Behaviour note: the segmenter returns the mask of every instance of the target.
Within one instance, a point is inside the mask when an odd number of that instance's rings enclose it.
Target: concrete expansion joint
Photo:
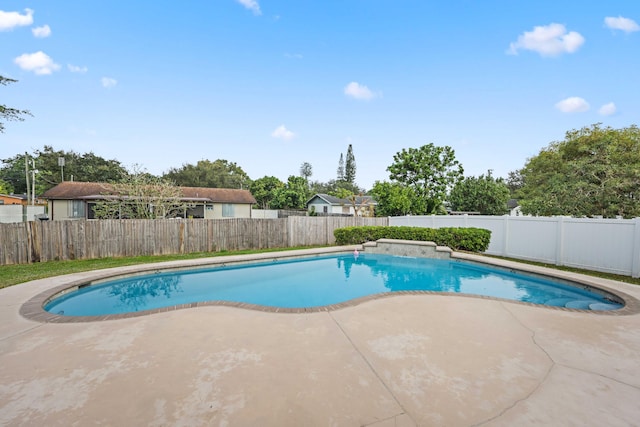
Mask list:
[[[45,325],[45,323],[41,323],[33,326],[27,329],[21,331],[12,335],[10,335],[0,338],[0,342],[11,339],[18,336],[25,334],[29,332],[37,329]]]
[[[400,414],[393,417],[394,418],[400,415],[405,414],[411,420],[414,425],[418,425],[411,415],[402,404],[398,397],[394,394],[392,390],[379,374],[369,360],[365,356],[339,323],[332,314],[331,312],[327,312],[327,314],[332,320],[351,345],[381,384],[384,388],[390,395],[403,412]]]
[[[564,368],[572,370],[593,375],[598,377],[607,379],[617,383],[623,385],[633,388],[640,391],[640,386],[628,383],[612,377],[596,372],[563,364],[559,363],[557,365]]]

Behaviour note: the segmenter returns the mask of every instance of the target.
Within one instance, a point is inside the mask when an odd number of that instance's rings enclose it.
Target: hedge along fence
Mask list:
[[[475,252],[482,252],[486,251],[489,245],[491,237],[491,231],[485,229],[475,228],[430,228],[399,226],[364,226],[360,227],[348,227],[337,229],[333,232],[338,245],[360,244],[370,241],[375,241],[381,238],[421,241],[431,241],[441,246],[447,246],[455,250],[463,250]]]
[[[374,225],[388,225],[388,218],[373,218],[293,217],[279,219],[255,219],[251,218],[207,220],[203,219],[111,220],[87,220],[35,221],[19,223],[0,224],[0,265],[19,264],[57,260],[88,259],[145,255],[156,255],[295,247],[331,245],[335,243],[334,230],[345,226]]]

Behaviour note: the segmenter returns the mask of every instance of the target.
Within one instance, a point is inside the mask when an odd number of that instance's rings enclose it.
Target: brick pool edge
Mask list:
[[[640,313],[640,301],[620,290],[611,288],[608,283],[617,283],[605,279],[493,258],[472,254],[456,252],[447,247],[438,246],[432,242],[423,242],[387,239],[381,239],[376,242],[368,242],[363,245],[345,246],[243,255],[236,255],[146,264],[100,270],[95,270],[92,274],[82,273],[83,279],[73,278],[79,274],[71,274],[67,283],[53,287],[39,293],[24,303],[20,308],[19,313],[27,319],[43,323],[80,323],[131,318],[184,309],[209,306],[225,306],[274,313],[309,313],[333,311],[361,304],[365,302],[385,298],[412,295],[459,296],[499,301],[551,310],[599,315],[621,316]],[[84,286],[117,277],[124,277],[160,271],[189,269],[187,268],[239,264],[333,254],[354,252],[356,250],[372,253],[381,253],[405,256],[418,256],[469,261],[526,273],[564,280],[611,294],[619,298],[625,304],[621,309],[602,311],[574,309],[542,305],[500,298],[462,293],[425,291],[401,291],[380,293],[350,300],[342,303],[308,308],[282,308],[227,301],[208,301],[183,304],[136,312],[97,316],[67,316],[55,314],[45,311],[43,307],[53,298]]]

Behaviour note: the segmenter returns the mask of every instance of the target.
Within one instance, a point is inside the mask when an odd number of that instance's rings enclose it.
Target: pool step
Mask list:
[[[545,302],[545,305],[561,307],[565,307],[566,304],[572,301],[574,301],[574,299],[570,298],[555,298]]]
[[[589,308],[592,310],[613,310],[621,308],[621,305],[617,304],[603,303],[592,303],[594,304],[590,304]]]
[[[570,298],[556,298],[548,300],[543,304],[550,306],[563,307],[574,309],[591,310],[613,310],[621,308],[621,305],[609,303],[605,303],[594,300],[578,300]]]
[[[591,300],[572,300],[574,301],[567,302],[565,305],[566,308],[577,309],[588,310],[590,309],[590,305],[593,304],[597,303],[599,301]]]

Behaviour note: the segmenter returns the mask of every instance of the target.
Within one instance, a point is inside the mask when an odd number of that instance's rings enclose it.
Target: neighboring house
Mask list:
[[[325,194],[317,194],[307,201],[306,205],[309,212],[314,212],[318,215],[328,215],[373,216],[373,211],[378,203],[370,196],[355,196],[354,199],[343,199]]]
[[[251,206],[257,202],[248,190],[215,188],[185,187],[180,187],[183,194],[181,201],[189,203],[191,207],[185,212],[184,217],[212,219],[233,218],[251,218]],[[113,187],[108,183],[74,182],[68,181],[59,184],[44,193],[42,197],[48,200],[48,211],[50,220],[77,219],[95,219],[93,210],[96,201],[118,196],[113,193]]]
[[[509,210],[509,216],[523,216],[523,214],[521,211],[521,207],[520,207],[517,199],[509,199],[507,202],[507,207]]]
[[[27,196],[25,195],[16,195],[12,194],[10,195],[0,194],[0,205],[27,205],[29,200]]]

